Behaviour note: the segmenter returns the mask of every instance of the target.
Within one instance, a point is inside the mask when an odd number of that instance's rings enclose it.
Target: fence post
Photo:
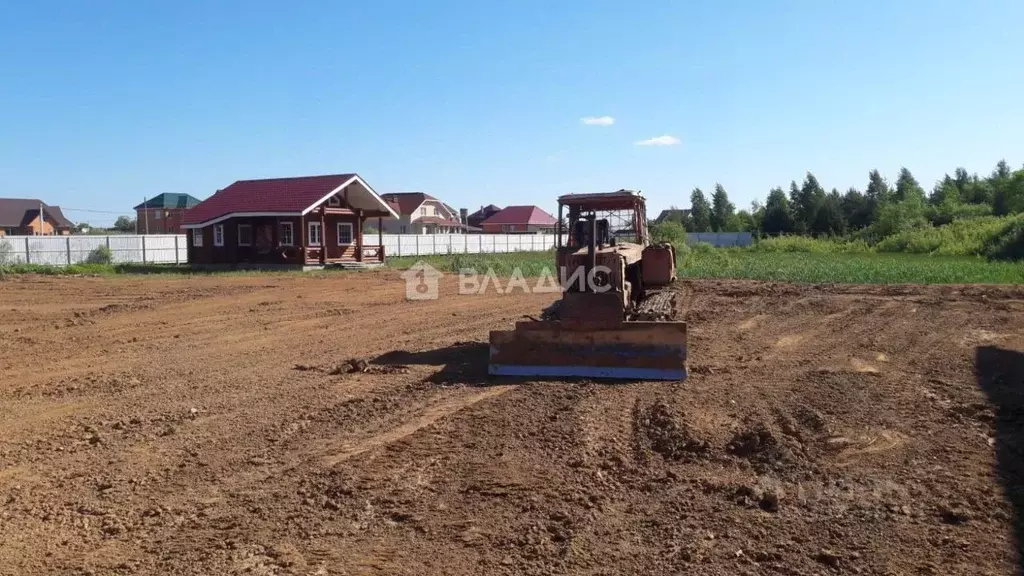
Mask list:
[[[468,253],[468,232],[464,234],[464,253]]]
[[[432,241],[432,250],[431,254],[437,254],[436,245],[436,233],[431,235]]]
[[[146,236],[142,234],[142,261],[144,265],[146,262]]]
[[[31,263],[30,256],[30,248],[29,239],[27,236],[25,239],[25,260],[26,264],[30,264]]]
[[[70,266],[72,262],[71,261],[71,249],[70,236],[66,238],[66,257],[67,265]]]
[[[420,256],[420,250],[419,252],[420,246],[420,242],[419,240],[420,234],[416,234],[415,248],[416,250],[416,256]]]
[[[178,235],[174,235],[174,240],[175,262],[176,266],[180,264],[179,255],[179,239]]]

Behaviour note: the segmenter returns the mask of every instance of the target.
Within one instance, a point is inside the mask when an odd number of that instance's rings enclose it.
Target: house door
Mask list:
[[[273,247],[273,224],[264,224],[256,227],[255,244],[257,254],[262,255],[266,255],[270,253]]]

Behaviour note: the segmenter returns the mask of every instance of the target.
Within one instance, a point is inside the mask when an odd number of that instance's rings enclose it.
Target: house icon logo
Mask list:
[[[437,300],[439,292],[438,288],[439,280],[443,275],[441,272],[421,260],[400,275],[406,282],[406,300]]]

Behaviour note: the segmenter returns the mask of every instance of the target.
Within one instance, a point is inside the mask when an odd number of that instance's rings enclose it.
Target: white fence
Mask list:
[[[383,234],[382,239],[386,256],[415,256],[441,254],[480,253],[499,253],[529,251],[544,251],[554,248],[556,235],[550,234],[439,234],[427,235],[405,234]],[[377,234],[369,233],[363,236],[364,245],[378,245]]]
[[[749,232],[721,232],[713,233],[687,233],[687,242],[691,244],[698,243],[706,243],[717,247],[750,246],[753,242],[753,235]]]
[[[187,263],[186,237],[182,235],[167,234],[163,235],[118,235],[100,236],[82,235],[60,236],[0,236],[0,259],[13,263],[64,265],[86,262],[90,254],[98,248],[104,246],[110,249],[114,263]]]
[[[527,251],[542,251],[554,249],[557,237],[552,234],[450,234],[421,235],[411,234],[383,234],[382,239],[386,256],[414,256],[444,254],[475,253],[497,253]],[[753,235],[748,232],[724,232],[720,233],[689,233],[687,240],[691,243],[706,243],[717,247],[748,246],[753,243]],[[363,235],[364,245],[378,245],[378,237],[375,233]]]
[[[114,263],[165,264],[184,264],[188,262],[186,235],[165,235],[53,236],[12,236],[0,237],[0,262],[63,265],[85,262],[96,248],[105,246],[110,249]],[[543,251],[555,248],[556,236],[551,234],[443,234],[427,235],[405,234],[383,234],[382,238],[386,256],[413,256],[470,253],[501,253],[525,251]],[[753,241],[752,234],[745,233],[689,233],[688,242],[701,242],[719,246],[749,246]],[[364,245],[378,245],[378,234],[370,233],[363,236]]]

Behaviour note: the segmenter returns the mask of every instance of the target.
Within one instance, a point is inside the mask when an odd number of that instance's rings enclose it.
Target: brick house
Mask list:
[[[0,198],[0,236],[11,235],[70,235],[73,225],[63,214],[59,207],[45,205],[42,201],[35,199],[22,199]]]
[[[553,233],[558,222],[554,217],[538,207],[530,205],[531,206],[509,206],[492,215],[481,223],[481,227],[484,233]]]
[[[200,200],[188,194],[162,193],[134,207],[137,214],[137,228],[140,233],[149,234],[178,234],[182,232],[181,226],[185,210],[199,204]]]

